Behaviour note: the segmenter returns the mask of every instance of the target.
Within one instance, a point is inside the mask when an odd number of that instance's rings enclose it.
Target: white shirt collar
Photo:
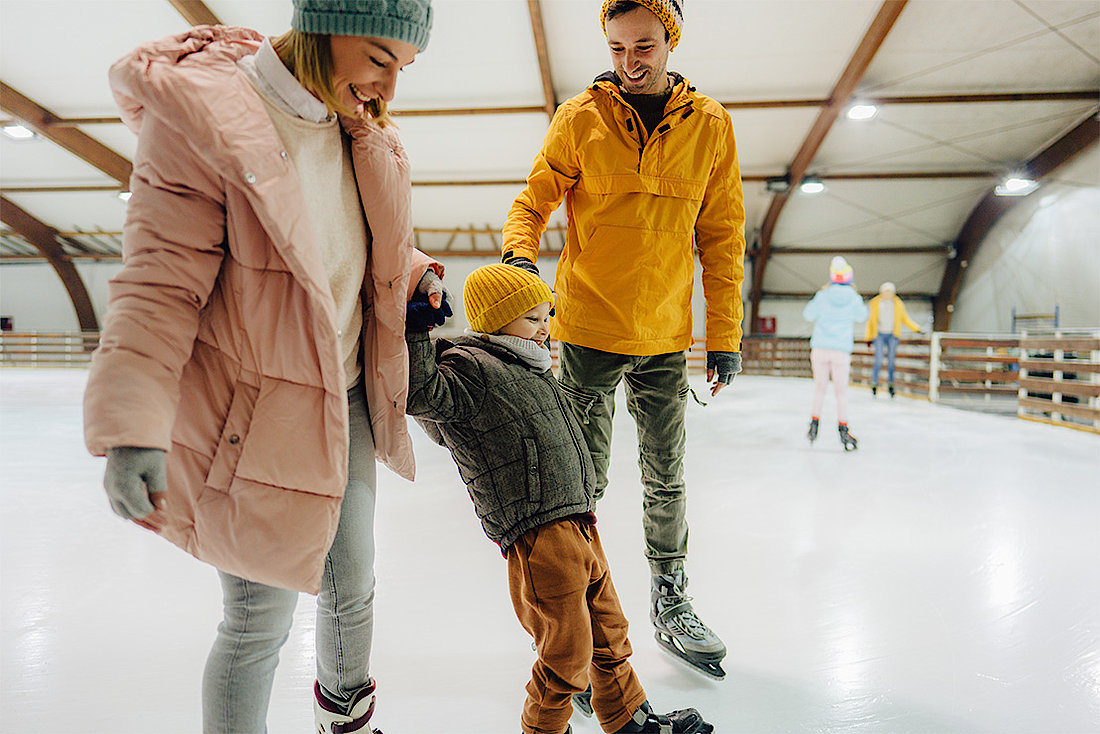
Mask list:
[[[274,105],[287,112],[307,121],[320,123],[331,121],[333,117],[324,104],[303,87],[282,62],[269,40],[265,38],[256,54],[244,57],[238,62],[238,66],[263,95]]]

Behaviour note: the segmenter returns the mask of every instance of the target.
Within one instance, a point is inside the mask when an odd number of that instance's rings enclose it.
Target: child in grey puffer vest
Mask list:
[[[693,708],[663,717],[653,713],[628,658],[631,653],[627,627],[594,522],[594,467],[580,428],[550,369],[551,359],[546,344],[553,293],[536,275],[512,265],[496,264],[476,269],[466,281],[463,302],[471,328],[464,337],[432,343],[426,331],[407,325],[411,384],[406,409],[435,441],[450,450],[488,537],[499,544],[508,561],[511,598],[520,622],[534,638],[539,657],[533,669],[521,721],[523,732],[567,732],[573,694],[582,694],[591,686],[591,704],[606,732],[659,731],[652,726],[670,725],[673,732],[707,733],[713,730]]]

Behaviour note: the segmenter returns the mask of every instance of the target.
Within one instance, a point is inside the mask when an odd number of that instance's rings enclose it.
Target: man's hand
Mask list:
[[[164,519],[161,511],[165,507],[166,478],[166,451],[159,449],[132,447],[119,447],[107,450],[107,465],[104,477],[104,484],[112,509],[121,517],[132,520],[149,529],[160,531]]]
[[[741,371],[741,354],[732,352],[707,351],[707,370],[706,377],[708,384],[712,384],[710,394],[715,397],[724,387],[732,382],[734,376]]]

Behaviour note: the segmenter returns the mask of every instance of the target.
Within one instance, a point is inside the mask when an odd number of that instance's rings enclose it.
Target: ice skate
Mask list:
[[[322,693],[319,682],[315,682],[314,693],[315,730],[317,734],[343,734],[347,732],[361,732],[361,734],[382,734],[381,730],[376,730],[370,727],[369,722],[375,703],[375,685],[372,679],[366,687],[358,691],[346,707],[333,702]]]
[[[877,384],[871,386],[871,390],[872,394],[873,397],[877,396]]]
[[[664,715],[655,714],[647,700],[634,713],[631,720],[623,727],[618,730],[616,734],[640,734],[644,733],[663,734],[711,734],[714,730],[713,726],[705,721],[697,710],[693,708],[677,710]]]
[[[573,694],[572,699],[574,709],[578,711],[585,717],[592,717],[594,712],[591,704],[592,692],[591,683],[587,689],[583,692]]]
[[[845,451],[852,451],[858,449],[858,440],[850,434],[848,426],[845,424],[838,424],[838,430],[839,436]]]
[[[819,421],[816,417],[811,419],[808,432],[808,438],[811,444],[816,440],[818,433],[819,425]]]
[[[726,655],[726,645],[697,616],[692,607],[691,598],[686,596],[683,570],[654,575],[652,579],[650,616],[655,629],[655,638],[663,648],[704,674],[719,680],[725,678],[725,672],[720,664]]]
[[[888,387],[888,391],[891,398],[895,398],[895,388],[893,384],[889,384]]]

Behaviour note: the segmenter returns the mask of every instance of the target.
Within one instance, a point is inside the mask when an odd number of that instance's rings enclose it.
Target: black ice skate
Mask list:
[[[871,387],[872,397],[877,396],[877,383],[876,385],[872,385]]]
[[[573,694],[572,701],[574,709],[578,711],[586,717],[592,717],[594,712],[591,704],[592,692],[591,683],[584,692]]]
[[[704,674],[719,680],[725,678],[725,672],[720,664],[726,655],[726,645],[697,616],[691,604],[691,598],[686,596],[683,570],[652,576],[650,617],[655,629],[655,639],[666,650]]]
[[[816,440],[818,433],[819,426],[819,422],[818,418],[812,418],[809,426],[808,433],[808,438],[811,444]]]
[[[858,442],[856,438],[849,433],[849,427],[845,424],[838,424],[838,430],[839,436],[845,451],[852,451],[858,449]]]
[[[715,730],[713,726],[705,721],[696,709],[692,708],[677,710],[665,715],[655,714],[647,700],[634,713],[631,720],[622,728],[618,730],[616,734],[710,734]]]
[[[891,398],[895,398],[895,388],[893,384],[889,384],[891,385],[888,385],[888,391]]]

